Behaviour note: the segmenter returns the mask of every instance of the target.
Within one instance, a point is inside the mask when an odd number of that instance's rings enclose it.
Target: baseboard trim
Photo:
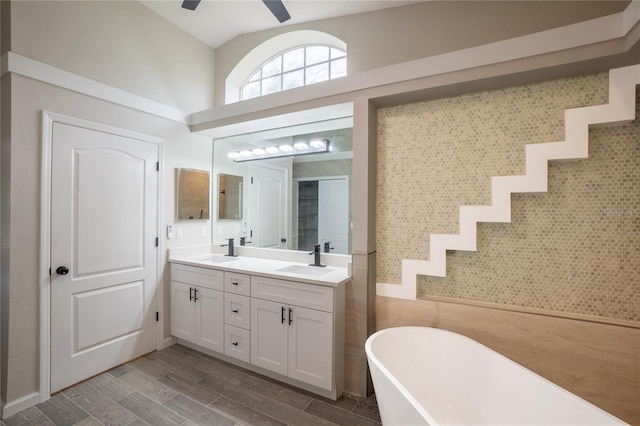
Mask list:
[[[159,350],[167,348],[177,343],[177,339],[174,337],[168,337],[163,340],[159,349]]]
[[[38,392],[34,392],[13,401],[9,402],[2,408],[2,412],[0,418],[4,420],[20,412],[41,402],[40,393]]]

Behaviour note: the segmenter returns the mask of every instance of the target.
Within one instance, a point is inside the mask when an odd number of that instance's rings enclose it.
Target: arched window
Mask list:
[[[248,99],[268,94],[342,77],[346,75],[346,51],[326,45],[310,45],[297,47],[284,52],[266,62],[248,78],[241,88],[241,100]]]
[[[323,32],[312,30],[300,30],[281,34],[265,41],[246,54],[229,73],[225,81],[225,103],[227,104],[288,89],[331,79],[346,75],[347,69],[346,43],[332,35]]]

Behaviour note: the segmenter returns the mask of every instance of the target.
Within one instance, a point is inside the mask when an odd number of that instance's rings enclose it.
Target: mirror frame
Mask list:
[[[217,173],[217,220],[239,220],[243,219],[243,212],[244,204],[243,200],[244,194],[244,176],[233,175],[225,173]],[[222,211],[220,206],[227,206],[227,202],[226,198],[229,193],[229,179],[237,183],[239,188],[238,193],[238,202],[236,208],[234,217],[228,217],[226,210],[224,215],[221,215]],[[227,181],[224,188],[222,186],[222,177],[225,176]]]
[[[210,220],[211,198],[210,190],[211,186],[210,178],[211,172],[207,170],[203,170],[184,168],[176,168],[176,221]],[[200,207],[200,217],[195,217],[196,215],[189,214],[189,206],[195,203]],[[207,184],[202,184],[205,180]]]

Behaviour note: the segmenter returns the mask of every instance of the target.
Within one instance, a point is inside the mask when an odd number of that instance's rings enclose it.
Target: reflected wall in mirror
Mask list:
[[[176,168],[176,202],[177,220],[208,220],[210,217],[210,172],[205,170],[200,170],[181,168]]]
[[[248,237],[253,247],[312,251],[315,244],[320,244],[322,251],[339,254],[351,254],[351,248],[353,145],[351,117],[241,135],[214,140],[214,173],[231,174],[244,177],[247,187],[243,194],[243,219],[239,221],[216,221],[213,225],[214,243],[229,238]],[[310,141],[316,139],[329,139],[331,152],[242,162],[235,162],[227,155],[231,152],[250,151],[257,148],[276,147]]]
[[[243,215],[242,207],[243,203],[243,176],[229,175],[230,174],[218,173],[218,219],[242,219]]]

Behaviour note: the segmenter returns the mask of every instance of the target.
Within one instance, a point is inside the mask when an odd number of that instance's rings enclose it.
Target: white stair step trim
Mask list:
[[[588,158],[589,126],[627,122],[635,120],[635,106],[636,86],[640,84],[640,64],[609,70],[609,104],[569,109],[565,110],[565,141],[533,144],[526,145],[526,175],[520,175],[491,177],[492,206],[461,206],[459,210],[459,234],[430,234],[430,260],[402,259],[402,284],[377,283],[377,295],[402,299],[415,300],[417,295],[417,275],[446,277],[446,250],[477,251],[477,224],[481,222],[511,222],[511,193],[548,192],[548,161],[553,160],[571,160]]]

